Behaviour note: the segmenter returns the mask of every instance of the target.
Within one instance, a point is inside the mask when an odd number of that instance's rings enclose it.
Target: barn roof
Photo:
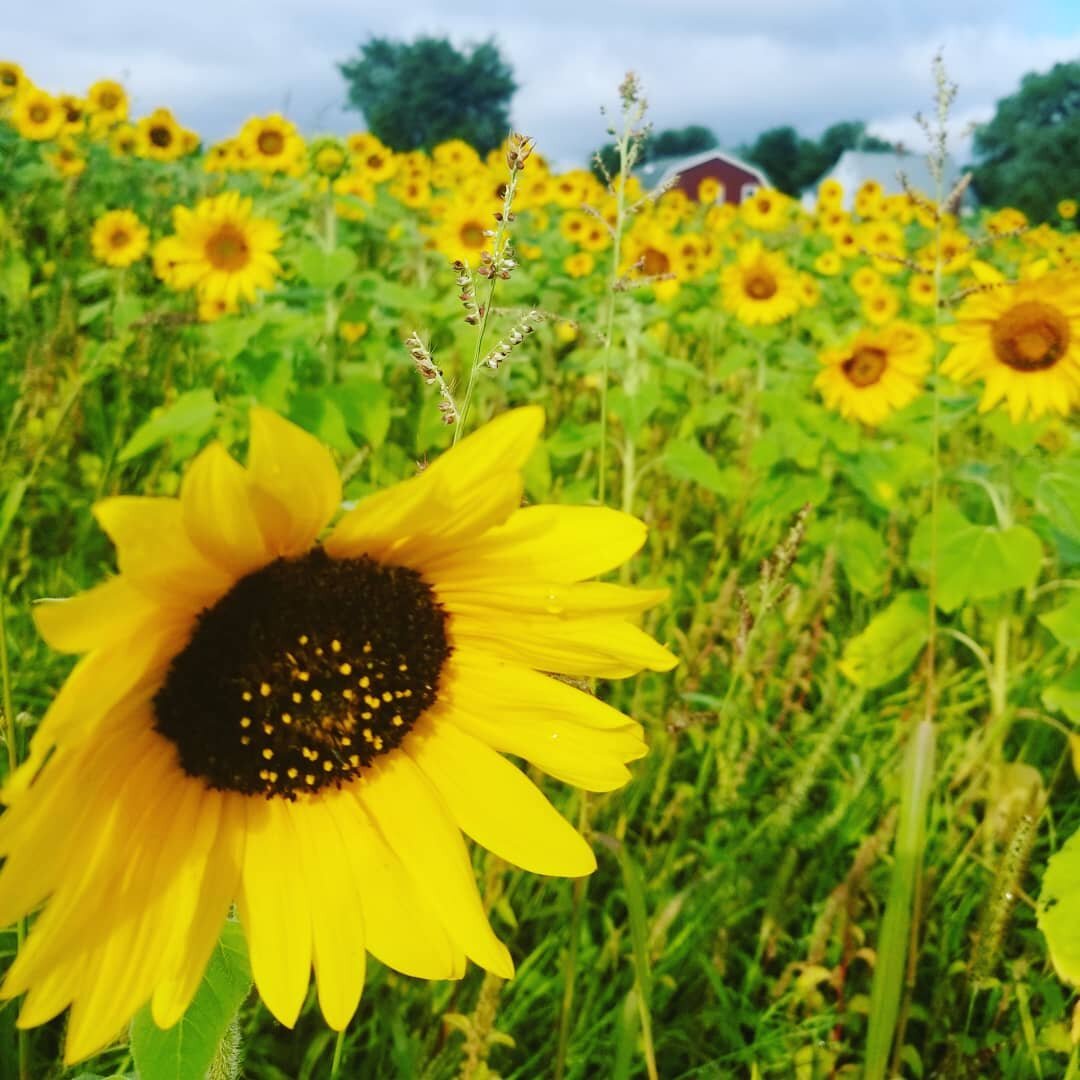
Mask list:
[[[903,173],[912,189],[931,196],[935,189],[935,183],[924,154],[903,154],[885,151],[862,151],[848,150],[843,153],[834,166],[806,190],[811,196],[825,179],[835,179],[843,185],[846,203],[850,204],[858,187],[867,180],[876,180],[886,194],[901,194],[904,189],[899,177]],[[946,157],[943,177],[945,192],[950,192],[962,174],[952,158]]]
[[[637,176],[645,187],[651,189],[694,167],[716,159],[723,161],[754,176],[762,187],[772,186],[766,175],[759,167],[749,163],[727,151],[716,148],[686,156],[671,156],[655,159],[633,170],[633,175]]]

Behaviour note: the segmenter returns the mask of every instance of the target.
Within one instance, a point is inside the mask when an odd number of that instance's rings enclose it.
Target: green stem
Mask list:
[[[324,350],[328,383],[332,386],[337,380],[337,343],[336,339],[338,315],[338,304],[334,286],[327,290],[324,317]],[[323,207],[323,234],[325,251],[330,255],[337,247],[337,219],[332,188],[328,188]]]
[[[343,1054],[345,1031],[341,1030],[337,1034],[331,1066],[330,1076],[330,1080],[337,1080],[339,1073]]]
[[[582,877],[574,880],[570,932],[564,971],[564,985],[559,1022],[557,1053],[554,1072],[554,1080],[564,1080],[570,1029],[577,961],[577,950],[588,878]],[[583,791],[580,796],[578,829],[584,834],[588,825],[588,794]]]

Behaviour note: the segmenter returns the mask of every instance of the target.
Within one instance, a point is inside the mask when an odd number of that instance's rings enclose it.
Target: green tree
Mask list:
[[[992,206],[1011,205],[1023,210],[1033,222],[1054,218],[1057,201],[1080,193],[1080,62],[1058,63],[1046,74],[1030,73],[1023,77],[1018,93],[999,101],[993,119],[976,129],[974,147],[979,161],[973,171],[974,188],[981,201]]]
[[[358,56],[337,66],[348,84],[348,106],[363,114],[370,130],[395,151],[428,149],[447,139],[462,138],[484,154],[501,143],[510,129],[509,106],[516,88],[512,69],[491,39],[460,52],[445,38],[422,36],[409,43],[374,36],[360,46]]]
[[[712,130],[702,125],[694,124],[681,128],[664,130],[647,135],[643,141],[641,153],[637,161],[639,165],[665,157],[687,156],[714,148],[719,145],[717,137]],[[619,165],[616,145],[612,142],[601,147],[597,154],[610,175],[619,170]],[[597,166],[593,169],[602,179],[602,172]]]

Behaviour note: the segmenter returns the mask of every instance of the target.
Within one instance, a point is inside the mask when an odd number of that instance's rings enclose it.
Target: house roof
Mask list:
[[[899,194],[905,190],[899,175],[904,174],[910,187],[927,195],[934,194],[935,183],[924,154],[903,154],[886,151],[864,151],[848,150],[841,155],[836,164],[806,190],[812,194],[825,179],[835,179],[843,185],[846,201],[850,202],[857,188],[866,180],[877,180],[886,194]],[[952,189],[962,174],[952,158],[946,157],[942,183],[947,194]]]
[[[686,156],[670,156],[656,159],[634,169],[632,174],[637,176],[644,186],[651,189],[694,167],[715,159],[719,159],[744,171],[758,178],[763,187],[771,186],[766,174],[758,167],[749,163],[727,151],[715,148]]]

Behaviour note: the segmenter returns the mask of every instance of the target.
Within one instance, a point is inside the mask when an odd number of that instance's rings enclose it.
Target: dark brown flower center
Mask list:
[[[284,136],[277,130],[264,130],[257,136],[256,143],[259,152],[267,156],[275,156],[281,154],[285,146]]]
[[[120,103],[120,97],[114,90],[103,90],[98,97],[98,104],[103,110],[110,111],[116,108]]]
[[[473,249],[478,249],[483,247],[486,240],[484,227],[480,223],[470,221],[463,226],[460,231],[461,242],[467,247]]]
[[[995,321],[991,329],[991,338],[995,354],[1001,362],[1017,371],[1030,372],[1051,368],[1063,357],[1069,346],[1071,337],[1070,325],[1064,314],[1054,306],[1040,301],[1024,301],[1013,306]]]
[[[670,272],[670,259],[664,252],[652,247],[647,247],[641,257],[642,272],[648,276],[659,276]]]
[[[745,293],[755,300],[768,300],[777,293],[777,283],[775,277],[767,271],[758,270],[751,273],[745,280]]]
[[[872,385],[879,381],[887,366],[887,353],[882,349],[871,346],[861,346],[856,348],[851,357],[842,364],[842,371],[851,383],[857,387],[862,388]]]
[[[331,559],[318,547],[300,558],[277,560],[240,580],[221,600],[200,615],[187,646],[178,654],[153,702],[156,729],[175,744],[183,771],[217,789],[288,798],[352,781],[379,756],[397,748],[418,719],[436,700],[441,670],[451,652],[446,633],[446,615],[426,582],[412,569],[380,564],[368,558]]]
[[[172,131],[168,126],[162,125],[155,125],[149,129],[149,141],[156,147],[163,149],[170,147],[174,141]]]
[[[18,82],[18,78],[15,72],[10,69],[0,69],[0,84],[9,87],[15,87]]]
[[[51,118],[51,111],[47,105],[41,104],[33,104],[28,111],[29,119],[36,124],[44,124]]]
[[[131,236],[124,228],[117,228],[110,236],[109,241],[112,248],[117,250],[125,248],[131,241]]]
[[[216,269],[233,272],[244,268],[250,262],[250,250],[245,236],[239,228],[230,224],[222,224],[207,239],[205,245],[205,254],[207,259]]]

